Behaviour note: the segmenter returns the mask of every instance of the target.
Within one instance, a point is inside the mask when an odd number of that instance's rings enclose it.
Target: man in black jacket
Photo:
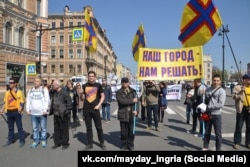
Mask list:
[[[127,148],[131,151],[135,150],[134,149],[134,137],[135,137],[134,133],[135,127],[134,125],[135,121],[134,117],[137,115],[138,101],[137,95],[135,90],[129,86],[129,82],[128,78],[122,78],[121,83],[122,83],[122,87],[116,92],[116,97],[118,104],[118,120],[120,120],[121,134],[121,150],[125,151]],[[137,106],[135,109],[135,105]]]
[[[54,132],[53,136],[54,142],[54,146],[52,146],[52,149],[54,149],[61,146],[62,144],[62,149],[67,149],[69,146],[69,117],[72,107],[72,102],[71,98],[64,88],[62,88],[62,83],[58,80],[54,80],[53,85],[52,84],[54,92],[52,98],[51,106],[50,111],[50,115],[54,114]]]

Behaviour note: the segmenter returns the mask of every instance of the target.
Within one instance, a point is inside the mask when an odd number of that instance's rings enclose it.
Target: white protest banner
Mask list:
[[[166,96],[167,100],[179,100],[181,99],[181,95],[182,85],[177,85],[177,84],[175,85],[168,85],[167,88],[167,94]]]

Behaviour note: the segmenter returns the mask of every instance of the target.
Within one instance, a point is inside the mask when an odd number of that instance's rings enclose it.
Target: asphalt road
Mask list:
[[[48,117],[48,144],[47,148],[42,148],[40,144],[36,149],[29,148],[32,143],[32,129],[30,117],[25,114],[23,116],[23,126],[26,136],[26,145],[20,149],[18,141],[7,147],[2,147],[5,143],[7,139],[7,125],[4,120],[0,116],[0,161],[1,167],[11,167],[15,166],[22,167],[27,167],[31,166],[42,167],[48,166],[50,167],[59,166],[63,167],[70,166],[74,167],[77,166],[77,159],[78,151],[82,151],[87,143],[86,138],[86,130],[84,122],[82,122],[77,126],[71,126],[70,133],[70,147],[64,151],[60,148],[54,150],[50,149],[53,145],[53,141],[52,137],[53,133],[53,116]],[[181,101],[169,101],[168,108],[165,113],[164,123],[159,123],[160,133],[154,130],[148,131],[143,130],[148,126],[144,123],[138,117],[136,125],[135,150],[144,151],[200,151],[202,147],[202,138],[198,137],[195,137],[191,134],[186,133],[187,130],[191,129],[191,125],[187,125],[185,120],[185,105],[183,105],[184,97],[182,97]],[[226,103],[222,113],[222,125],[223,138],[222,151],[236,151],[232,148],[233,142],[233,135],[235,124],[235,117],[234,102],[230,96],[227,96]],[[108,151],[120,151],[120,127],[119,122],[116,117],[117,107],[117,103],[113,101],[111,106],[112,116],[110,124],[103,123],[103,126],[105,142]],[[97,134],[93,123],[94,145],[93,151],[101,151],[97,137]],[[214,135],[212,137],[209,150],[215,150],[214,141]],[[249,150],[244,147],[244,136],[243,134],[242,145],[239,150],[246,151]],[[245,130],[245,125],[243,128],[243,133]],[[227,90],[227,94],[229,95],[229,90]],[[17,131],[15,137],[18,137]]]

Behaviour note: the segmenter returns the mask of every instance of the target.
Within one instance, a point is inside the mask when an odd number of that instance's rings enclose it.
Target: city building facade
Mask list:
[[[50,26],[50,30],[48,30],[48,43],[49,49],[48,60],[44,62],[44,64],[42,67],[42,77],[49,82],[53,81],[55,79],[59,79],[64,82],[74,76],[86,76],[88,71],[92,70],[96,72],[98,80],[99,82],[103,78],[107,78],[107,75],[111,72],[116,73],[116,63],[117,57],[113,51],[112,46],[107,37],[105,29],[102,29],[98,22],[93,13],[93,9],[89,6],[85,6],[82,11],[78,12],[78,11],[71,12],[69,6],[66,5],[63,13],[50,13],[48,16],[48,22]],[[72,41],[72,33],[73,29],[77,27],[79,28],[83,27],[85,23],[84,18],[84,10],[88,10],[90,17],[93,19],[95,27],[97,28],[97,51],[93,53],[90,53],[88,47],[83,41]]]
[[[47,50],[46,37],[46,33],[44,36],[46,38],[41,39],[39,37],[41,36],[35,31],[39,27],[47,27],[48,4],[48,0],[31,0],[27,1],[9,0],[0,0],[0,69],[0,90],[2,91],[6,90],[6,85],[8,88],[8,81],[10,77],[16,78],[19,82],[19,88],[23,89],[25,93],[27,87],[33,85],[33,80],[34,76],[29,76],[29,74],[26,74],[26,64],[32,63],[36,62],[39,56],[39,48],[42,53],[46,54]],[[43,43],[40,48],[39,42]]]

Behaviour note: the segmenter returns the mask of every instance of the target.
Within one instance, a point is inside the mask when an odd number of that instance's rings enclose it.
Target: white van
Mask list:
[[[75,83],[80,83],[82,85],[86,83],[87,81],[87,77],[83,75],[81,76],[73,76],[71,77],[71,81],[72,81],[74,86],[77,84]]]

